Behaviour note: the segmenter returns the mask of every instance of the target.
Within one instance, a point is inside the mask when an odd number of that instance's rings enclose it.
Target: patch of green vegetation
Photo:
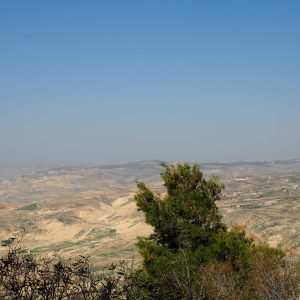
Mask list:
[[[110,229],[105,230],[107,231],[100,232],[97,236],[96,234],[96,238],[100,238],[99,239],[110,236],[116,236],[117,232],[116,229],[115,229],[110,228]]]
[[[263,193],[262,197],[276,197],[276,196],[278,197],[282,191],[277,191],[271,190],[273,191],[267,191]]]
[[[98,255],[99,257],[108,258],[115,257],[119,255],[121,253],[118,251],[114,251],[110,252],[102,253]]]
[[[38,247],[31,249],[31,252],[35,254],[37,253],[41,253],[49,251],[56,251],[68,248],[70,248],[77,245],[78,243],[70,241],[71,240],[66,240],[55,244],[52,244],[47,247]]]
[[[37,203],[33,203],[28,205],[27,205],[20,208],[15,209],[18,210],[28,210],[32,211],[33,210],[37,210],[38,208]]]
[[[15,220],[20,223],[28,223],[31,221],[28,219],[21,219],[23,218]]]
[[[137,249],[133,248],[126,248],[128,249],[123,249],[122,252],[133,252]]]
[[[74,205],[73,203],[71,207],[74,208],[79,208],[87,206],[85,205],[87,204],[79,203],[75,203]]]
[[[91,231],[88,235],[91,238],[95,240],[100,239],[111,236],[112,237],[116,236],[117,232],[116,229],[111,228],[107,228],[106,230],[100,231],[95,229]]]
[[[258,208],[263,207],[263,204],[259,203],[255,203],[251,204],[242,204],[241,203],[240,208],[245,209],[254,209]]]
[[[116,234],[116,229],[112,229],[111,228],[107,229],[103,230],[105,231],[92,230],[89,234],[87,239],[85,239],[77,241],[65,240],[48,246],[38,247],[32,249],[31,252],[35,254],[40,253],[51,251],[56,251],[82,245],[84,244],[88,244],[93,240],[99,240],[105,237],[111,236],[115,236]],[[118,247],[113,253],[107,254],[110,255],[117,255],[120,253],[120,249]],[[125,250],[128,251],[132,251],[130,250]]]
[[[53,250],[58,250],[72,247],[76,245],[78,243],[68,240],[64,240],[66,241],[62,241],[58,243],[53,246],[52,247]]]
[[[46,251],[47,251],[45,247],[37,247],[32,249],[29,251],[33,254],[37,254],[42,253]]]
[[[73,216],[59,215],[58,217],[57,215],[57,220],[62,223],[68,225],[70,225],[76,223],[77,219],[77,218]]]
[[[101,253],[98,254],[99,257],[108,258],[116,257],[121,256],[122,252],[123,254],[132,253],[136,250],[136,249],[132,247],[128,248],[121,249],[122,245],[121,247],[112,247],[109,252]]]

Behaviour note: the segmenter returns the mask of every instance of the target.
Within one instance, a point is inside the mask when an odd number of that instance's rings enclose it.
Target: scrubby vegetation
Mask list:
[[[36,203],[32,203],[27,205],[17,209],[18,210],[37,210],[38,208],[37,204]]]
[[[127,295],[131,298],[131,287],[129,278],[131,269],[123,263],[113,264],[106,269],[105,272],[99,274],[92,271],[92,266],[88,257],[80,256],[74,259],[65,259],[56,254],[50,257],[42,257],[27,253],[22,248],[13,246],[9,248],[7,255],[0,259],[0,299],[29,300],[37,300],[84,299],[92,300],[95,299],[118,299],[123,295]]]
[[[81,256],[73,260],[66,260],[56,255],[51,258],[42,258],[25,252],[16,246],[9,247],[8,254],[0,260],[0,296],[4,299],[201,299],[298,299],[300,292],[300,270],[295,260],[291,261],[290,257],[281,249],[273,248],[266,244],[256,242],[247,236],[244,228],[237,226],[228,229],[218,210],[216,203],[220,198],[224,187],[215,176],[206,180],[198,165],[179,164],[175,166],[163,164],[164,170],[162,176],[166,190],[163,194],[153,192],[142,182],[138,182],[138,192],[135,196],[138,208],[145,213],[146,222],[154,227],[154,232],[151,236],[138,239],[138,247],[143,260],[142,265],[134,268],[123,264],[113,265],[101,274],[93,273],[91,264],[87,258]]]

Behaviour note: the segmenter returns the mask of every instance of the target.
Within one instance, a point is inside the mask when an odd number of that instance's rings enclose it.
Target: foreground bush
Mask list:
[[[0,259],[0,299],[30,300],[47,299],[51,300],[66,299],[86,299],[90,300],[97,299],[119,299],[123,297],[134,299],[133,289],[129,281],[131,269],[123,263],[113,264],[100,274],[92,272],[92,266],[88,258],[83,256],[79,256],[73,259],[65,259],[56,254],[50,258],[42,257],[26,253],[23,248],[17,247],[9,247],[7,254]]]

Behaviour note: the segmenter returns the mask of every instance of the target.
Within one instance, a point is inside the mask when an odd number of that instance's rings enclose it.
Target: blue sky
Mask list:
[[[239,1],[145,1],[20,1],[0,1],[0,162],[11,163],[106,163],[152,159],[174,161],[222,161],[300,157],[300,141],[298,132],[300,127],[300,1]]]

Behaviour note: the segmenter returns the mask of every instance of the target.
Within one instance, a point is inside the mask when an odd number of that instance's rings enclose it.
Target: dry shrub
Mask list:
[[[251,268],[248,274],[248,281],[249,289],[254,294],[260,295],[264,299],[276,300],[277,299],[299,299],[300,291],[300,270],[297,263],[290,260],[281,252],[276,253],[266,246],[258,246],[257,250],[254,255],[251,256],[250,261]]]
[[[200,271],[205,292],[209,299],[257,299],[272,300],[299,299],[300,293],[300,268],[298,264],[289,260],[284,253],[277,249],[271,248],[266,245],[258,245],[249,256],[248,265],[242,269],[236,270],[230,261],[224,262],[215,262],[207,264],[201,267]]]
[[[229,299],[234,300],[240,298],[239,274],[233,270],[231,263],[227,262],[215,262],[213,263],[209,263],[201,267],[200,271],[201,273],[203,286],[206,294],[209,299]]]
[[[129,283],[131,268],[123,263],[113,264],[101,274],[97,274],[92,271],[92,266],[88,258],[83,256],[79,256],[73,259],[65,259],[56,254],[51,257],[39,257],[29,253],[17,245],[8,247],[8,253],[0,259],[0,299],[14,299],[18,300],[27,299],[43,300],[78,299],[86,299],[90,300],[97,299],[120,299],[121,295],[130,294],[131,285]]]

